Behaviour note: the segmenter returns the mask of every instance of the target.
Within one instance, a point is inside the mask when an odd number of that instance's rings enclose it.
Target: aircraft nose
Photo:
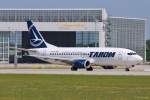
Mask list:
[[[142,57],[138,55],[136,58],[137,62],[140,63],[144,60],[143,59]]]

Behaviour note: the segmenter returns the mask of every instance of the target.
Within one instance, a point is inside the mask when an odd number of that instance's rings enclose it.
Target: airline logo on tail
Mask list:
[[[29,40],[31,48],[46,48],[46,46],[47,48],[46,43],[41,34],[36,28],[33,24],[31,20],[27,21],[27,24],[29,32]]]
[[[44,41],[36,36],[36,34],[34,30],[32,28],[31,30],[33,34],[34,38],[35,39],[30,39],[30,43],[33,47],[37,47],[41,45]]]

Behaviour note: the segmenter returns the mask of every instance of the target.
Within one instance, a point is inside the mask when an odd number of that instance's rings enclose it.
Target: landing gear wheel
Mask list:
[[[116,68],[116,66],[101,66],[105,69],[112,69]]]
[[[130,69],[129,68],[125,68],[125,71],[130,71]]]
[[[88,71],[93,71],[93,68],[91,67],[85,69]]]
[[[132,67],[135,67],[135,65],[132,65]]]
[[[71,71],[77,71],[78,68],[76,67],[71,67]]]

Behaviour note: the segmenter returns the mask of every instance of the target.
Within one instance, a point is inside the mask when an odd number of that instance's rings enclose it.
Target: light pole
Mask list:
[[[12,28],[8,27],[10,34],[12,34],[12,39],[16,40],[14,41],[15,42],[14,45],[16,46],[12,47],[15,53],[14,54],[14,67],[17,68],[18,64],[18,62],[17,57],[18,59],[17,54],[17,31],[14,30],[16,29],[10,29]],[[10,42],[10,41],[9,40],[9,42]],[[9,50],[9,52],[10,52],[10,51]],[[12,42],[12,43],[13,43],[13,42]]]
[[[14,61],[14,65],[16,69],[18,64],[17,53],[17,31],[13,32],[15,33],[15,52]]]
[[[100,21],[94,16],[93,15],[95,26],[95,34],[98,32],[99,35],[99,31],[97,29],[97,23]],[[97,43],[95,41],[94,46],[97,47]]]

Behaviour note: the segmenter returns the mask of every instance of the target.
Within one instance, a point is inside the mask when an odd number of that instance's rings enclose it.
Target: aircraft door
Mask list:
[[[124,54],[124,52],[119,52],[118,55],[118,61],[121,63],[126,63],[126,59],[127,59]]]
[[[46,50],[44,48],[42,51],[42,56],[46,56]]]
[[[123,59],[122,53],[120,51],[118,54],[118,61],[122,61]]]

